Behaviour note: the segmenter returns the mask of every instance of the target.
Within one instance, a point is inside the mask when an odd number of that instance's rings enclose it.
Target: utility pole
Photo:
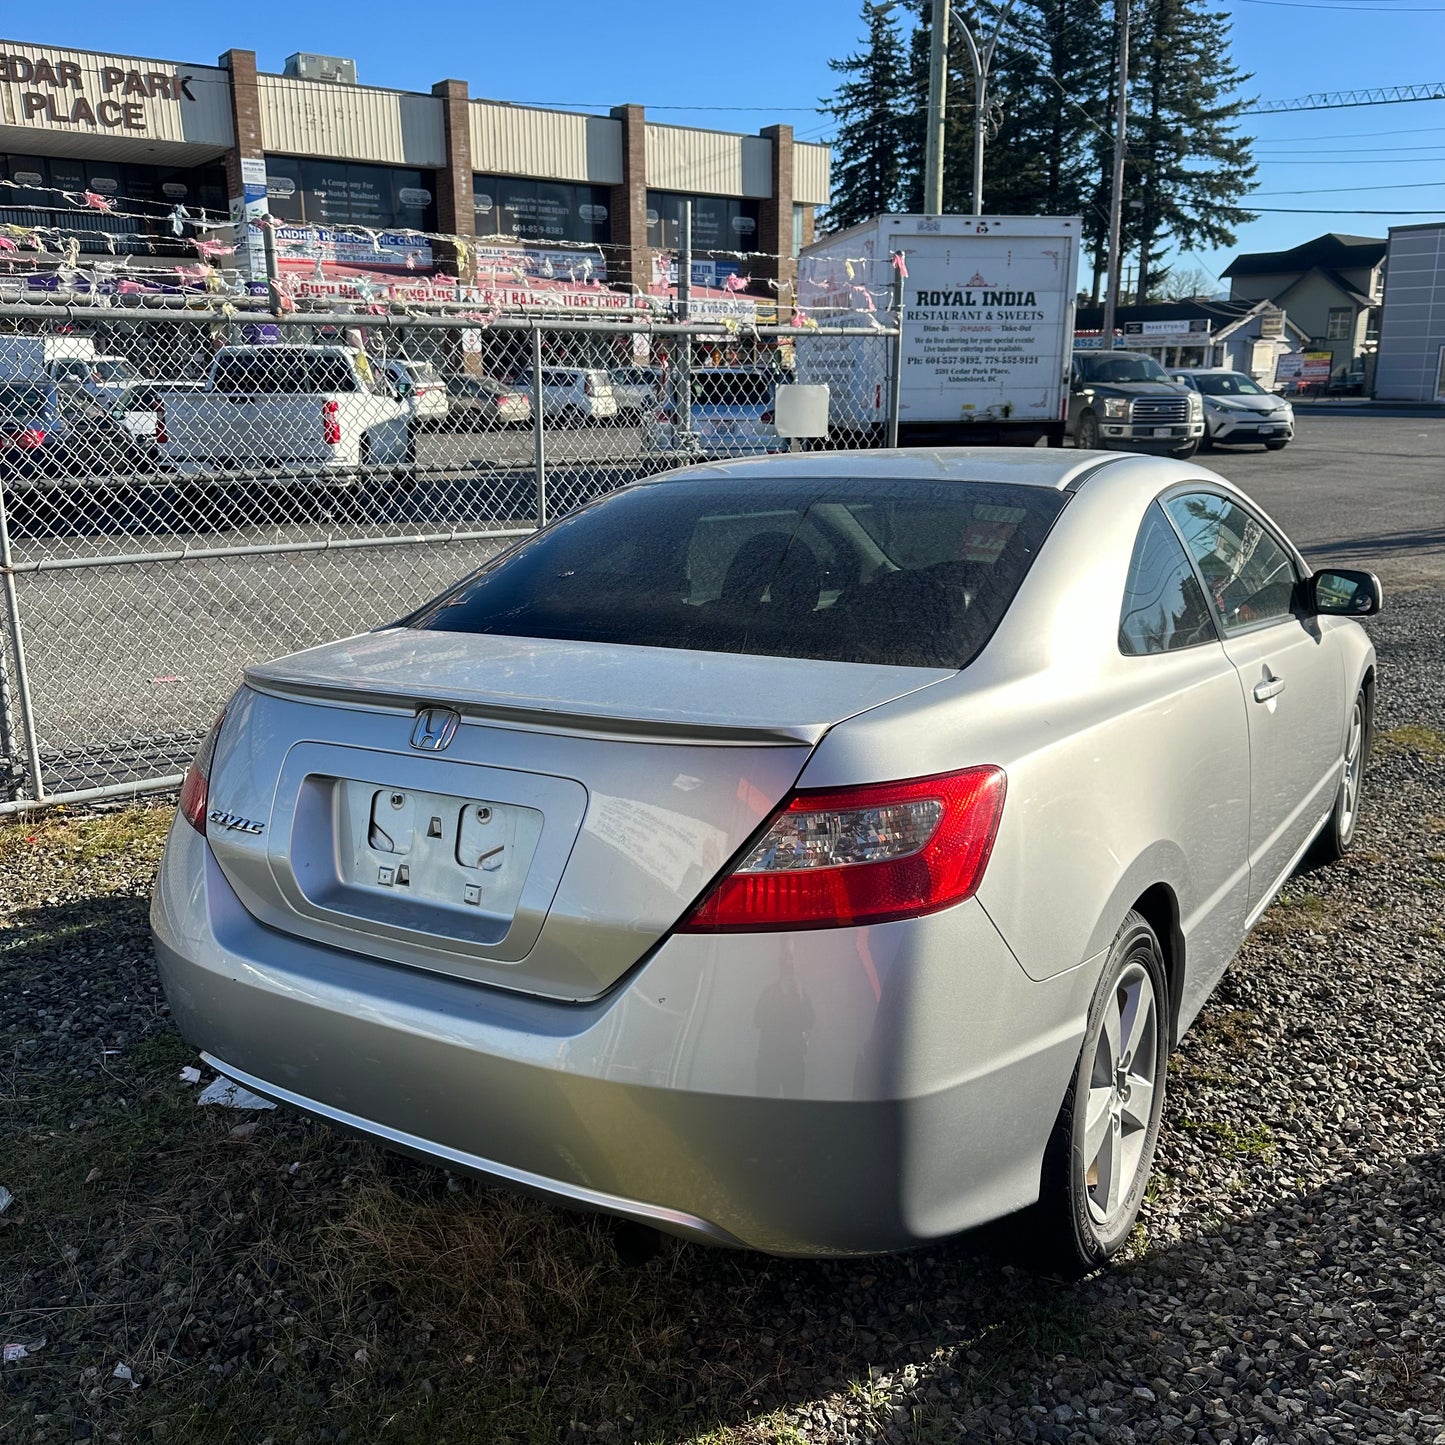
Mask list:
[[[945,142],[950,16],[950,0],[933,0],[933,22],[930,32],[929,96],[925,162],[924,213],[941,214],[943,210],[943,155]],[[973,81],[974,121],[971,215],[981,215],[985,133],[987,121],[988,87],[992,61],[998,38],[1015,0],[1007,0],[998,11],[993,30],[980,49],[970,26],[964,22],[959,28],[968,51]]]
[[[930,29],[930,65],[923,210],[925,214],[941,214],[943,210],[943,153],[945,144],[950,0],[932,0],[932,19]]]
[[[1120,282],[1122,212],[1128,111],[1127,94],[1129,51],[1129,0],[1115,0],[1118,35],[1118,75],[1108,252],[1108,271],[1103,322],[1102,349],[1113,350]]]

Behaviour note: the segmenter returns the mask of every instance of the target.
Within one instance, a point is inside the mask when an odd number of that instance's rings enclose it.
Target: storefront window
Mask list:
[[[272,215],[291,223],[330,228],[362,227],[370,230],[407,229],[435,231],[437,227],[433,174],[416,169],[268,155],[266,162],[268,203]]]
[[[732,251],[751,252],[756,251],[760,208],[755,200],[700,196],[688,197],[671,193],[649,191],[647,195],[648,245],[676,250],[681,244],[681,225],[684,200],[693,201],[692,247],[696,251]]]
[[[77,236],[82,253],[141,253],[168,256],[194,255],[190,229],[175,237],[170,215],[178,204],[197,215],[202,209],[218,220],[228,215],[224,170],[220,165],[186,168],[0,153],[0,177],[16,183],[2,192],[7,204],[0,206],[0,225],[59,228],[65,236]],[[117,210],[134,214],[114,217],[75,207],[55,191],[92,192],[113,200]]]
[[[493,236],[512,237],[541,242],[605,245],[611,242],[611,220],[609,212],[609,190],[605,187],[521,178],[475,175],[473,185],[476,234],[480,237]]]

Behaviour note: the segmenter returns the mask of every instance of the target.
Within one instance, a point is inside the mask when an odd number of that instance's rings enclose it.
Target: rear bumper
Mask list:
[[[578,1207],[628,1217],[695,1239],[786,1254],[853,1254],[906,1247],[996,1218],[1036,1199],[1044,1147],[1077,1057],[1094,969],[1076,968],[1042,985],[1028,980],[976,901],[926,919],[870,929],[745,938],[673,937],[599,1002],[562,1005],[333,950],[274,932],[246,915],[203,841],[184,823],[173,829],[151,911],[159,969],[180,1030],[222,1071],[253,1089],[395,1148]]]

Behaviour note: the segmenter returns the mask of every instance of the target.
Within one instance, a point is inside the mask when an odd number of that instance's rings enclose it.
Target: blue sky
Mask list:
[[[551,0],[544,6],[404,7],[367,0],[325,9],[257,0],[244,7],[186,7],[181,20],[170,6],[118,6],[111,0],[75,0],[40,20],[30,13],[11,39],[206,64],[230,47],[255,49],[262,70],[279,70],[286,55],[301,50],[353,57],[363,83],[422,90],[450,75],[468,80],[473,96],[576,107],[639,101],[660,121],[752,131],[777,120],[792,123],[803,138],[828,139],[830,123],[814,109],[835,83],[826,61],[855,49],[864,31],[855,0],[733,0],[723,8]],[[1388,226],[1445,216],[1445,105],[1445,101],[1250,116],[1260,168],[1257,207],[1309,209],[1310,214],[1266,213],[1241,231],[1238,248],[1184,260],[1217,275],[1235,251],[1280,249],[1329,230],[1383,236]],[[1232,18],[1235,63],[1253,76],[1247,92],[1268,100],[1365,87],[1445,82],[1445,0],[1219,0],[1219,8]],[[1355,215],[1355,210],[1425,212],[1419,215]],[[1102,25],[1113,11],[1109,0],[1099,0]]]

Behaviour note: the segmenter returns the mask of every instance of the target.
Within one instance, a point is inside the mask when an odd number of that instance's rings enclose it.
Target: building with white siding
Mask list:
[[[699,282],[769,294],[791,287],[798,248],[812,239],[814,209],[829,199],[829,148],[797,141],[786,124],[742,134],[653,123],[640,105],[621,105],[604,115],[548,110],[471,97],[465,81],[442,80],[427,94],[355,84],[354,65],[295,55],[282,75],[258,72],[254,52],[230,50],[213,67],[0,41],[0,272],[93,264],[155,269],[208,259],[199,243],[214,235],[195,218],[273,216],[280,266],[316,293],[387,272],[483,284],[502,275],[524,304],[530,289],[569,285],[599,292],[655,289],[676,246],[683,201],[691,200]],[[252,279],[265,275],[254,227],[225,265]]]

